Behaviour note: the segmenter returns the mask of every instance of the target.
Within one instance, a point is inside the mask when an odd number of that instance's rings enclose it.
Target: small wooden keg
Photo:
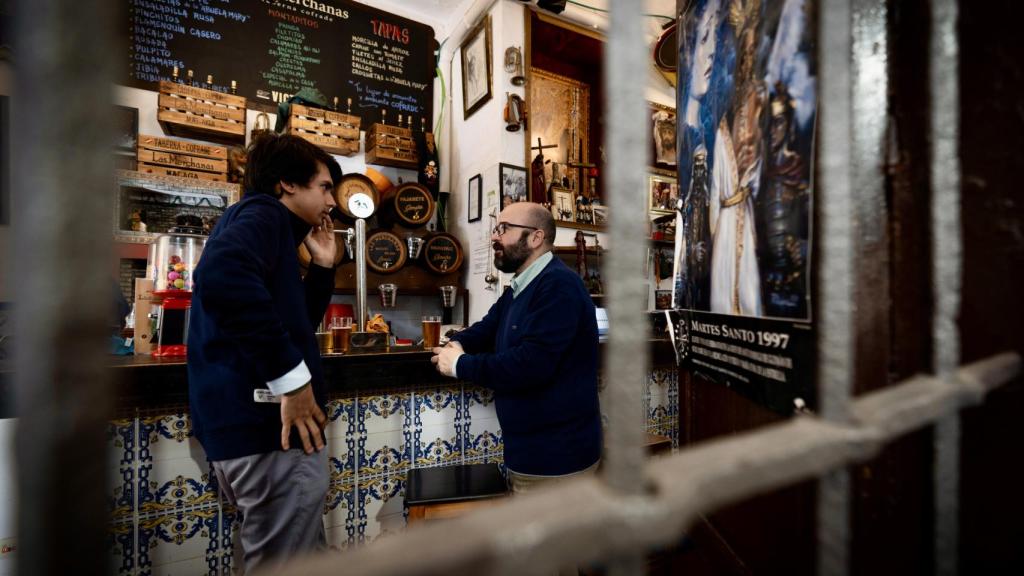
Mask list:
[[[343,176],[336,189],[336,199],[339,209],[350,224],[358,218],[368,218],[379,208],[379,193],[373,181],[365,175],[353,173]]]
[[[381,201],[380,216],[387,222],[397,224],[403,227],[412,229],[421,227],[428,223],[434,214],[435,202],[428,189],[419,183],[411,182],[399,185],[383,196]]]
[[[427,238],[423,251],[423,259],[426,266],[430,271],[436,274],[447,274],[458,270],[463,262],[463,251],[460,243],[456,237],[451,234],[442,232],[433,234]]]
[[[382,230],[375,230],[368,234],[366,240],[366,259],[368,267],[375,272],[385,274],[396,272],[405,265],[407,258],[407,251],[405,242],[398,236],[390,231]]]

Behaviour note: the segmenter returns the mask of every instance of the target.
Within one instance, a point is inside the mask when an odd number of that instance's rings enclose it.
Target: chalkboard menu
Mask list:
[[[186,70],[193,70],[196,84],[206,87],[207,76],[213,76],[212,89],[228,92],[232,81],[237,82],[237,93],[248,98],[250,107],[268,109],[304,88],[318,89],[330,104],[338,97],[338,110],[360,116],[365,126],[381,120],[381,109],[388,109],[388,123],[412,116],[417,129],[425,117],[428,131],[431,127],[434,71],[434,30],[429,26],[353,2],[342,0],[125,0],[128,38],[127,84],[155,90],[158,80],[171,80],[176,65],[184,82]]]

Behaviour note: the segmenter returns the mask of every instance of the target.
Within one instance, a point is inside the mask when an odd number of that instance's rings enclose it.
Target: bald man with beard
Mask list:
[[[598,336],[594,305],[579,276],[551,253],[556,230],[552,214],[539,204],[520,201],[503,209],[491,236],[495,265],[501,271],[515,274],[508,289],[481,320],[453,337],[445,348],[434,348],[432,360],[440,373],[494,390],[495,405],[504,441],[504,459],[513,491],[522,494],[537,484],[594,472],[600,459],[602,434],[597,386]]]

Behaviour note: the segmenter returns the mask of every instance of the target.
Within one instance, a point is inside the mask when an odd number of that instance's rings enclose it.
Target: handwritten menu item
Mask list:
[[[316,88],[341,112],[361,117],[365,125],[380,118],[381,107],[406,116],[432,118],[435,41],[432,27],[348,0],[124,0],[128,53],[125,81],[130,85],[153,90],[159,81],[174,81],[174,69],[195,71],[194,78],[207,78],[207,87],[227,94],[233,89],[250,100],[249,107],[268,111],[303,88]]]

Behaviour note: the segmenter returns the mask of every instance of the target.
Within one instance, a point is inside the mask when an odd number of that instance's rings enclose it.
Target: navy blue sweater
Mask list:
[[[326,311],[333,289],[334,270],[311,264],[304,281],[300,274],[296,248],[312,228],[287,209],[278,199],[264,194],[252,194],[226,210],[210,235],[194,274],[194,286],[188,336],[188,367],[190,410],[193,430],[210,460],[215,461],[281,450],[280,404],[254,402],[254,389],[267,389],[267,383],[286,374],[304,360],[311,374],[314,394],[322,409],[327,399],[314,329]],[[303,446],[294,428],[290,440],[292,448]]]
[[[602,436],[597,386],[598,338],[594,305],[579,276],[555,257],[515,299],[511,289],[505,291],[482,320],[451,338],[461,343],[466,354],[459,358],[456,368],[458,377],[494,390],[496,410],[503,435],[505,464],[513,471],[527,474],[561,475],[579,471],[597,462],[601,454]]]

